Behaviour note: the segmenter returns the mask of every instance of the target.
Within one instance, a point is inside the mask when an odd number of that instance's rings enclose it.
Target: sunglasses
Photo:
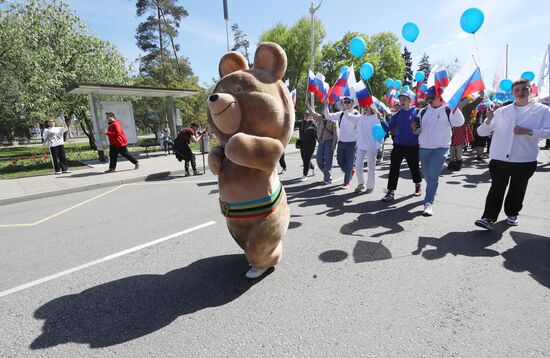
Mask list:
[[[352,101],[348,100],[344,100],[343,103],[345,104],[349,104],[354,103]]]

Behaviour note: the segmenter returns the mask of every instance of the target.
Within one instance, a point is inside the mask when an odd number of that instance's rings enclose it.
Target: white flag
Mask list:
[[[497,92],[502,93],[506,93],[499,86],[501,81],[506,78],[506,52],[505,52],[502,57],[495,71],[495,72],[493,80],[493,89]]]
[[[538,96],[541,100],[547,97],[550,97],[550,64],[549,60],[550,60],[549,56],[550,48],[550,44],[547,49],[542,62],[540,71],[539,75],[538,88]]]
[[[427,84],[428,88],[435,86],[435,74],[439,66],[436,62],[430,72],[427,80]]]

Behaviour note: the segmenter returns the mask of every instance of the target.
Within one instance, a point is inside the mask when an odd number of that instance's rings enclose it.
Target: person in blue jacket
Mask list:
[[[410,170],[415,187],[414,195],[419,197],[422,193],[421,184],[422,180],[419,165],[419,150],[418,135],[412,132],[411,124],[418,114],[418,109],[411,105],[411,100],[408,93],[401,93],[399,96],[400,110],[389,119],[388,124],[381,120],[381,124],[387,132],[394,131],[393,142],[393,148],[391,152],[390,169],[386,195],[381,199],[386,202],[393,201],[400,173],[400,169],[403,159],[405,159]]]

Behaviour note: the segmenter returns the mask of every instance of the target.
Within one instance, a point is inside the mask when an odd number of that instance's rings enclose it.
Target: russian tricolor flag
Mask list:
[[[482,79],[480,69],[471,58],[464,66],[453,78],[445,90],[442,97],[447,103],[450,108],[455,111],[460,101],[467,96],[471,94],[486,89]]]
[[[353,96],[352,89],[356,82],[355,77],[353,70],[353,66],[349,66],[347,70],[341,73],[335,83],[330,89],[328,93],[330,104],[333,104],[339,101],[341,96],[346,95]]]
[[[371,94],[367,87],[363,81],[364,80],[361,80],[355,84],[355,91],[356,97],[360,106],[362,107],[366,107],[372,105],[374,102]]]
[[[308,72],[308,92],[312,93],[322,102],[325,98],[329,89],[328,85],[325,81],[325,76],[318,72],[316,76],[310,69]]]
[[[297,94],[297,90],[295,89],[293,89],[290,94],[291,94],[292,101],[294,105],[295,106],[296,106]]]
[[[425,82],[418,82],[416,88],[416,98],[419,99],[424,99],[425,97],[425,93],[420,89],[421,87]]]
[[[437,95],[441,96],[445,89],[449,84],[449,80],[447,72],[445,68],[443,68],[437,70],[434,75],[434,78],[436,90]]]

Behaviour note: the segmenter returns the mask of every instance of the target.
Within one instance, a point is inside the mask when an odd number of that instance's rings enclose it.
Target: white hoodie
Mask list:
[[[448,118],[444,105],[434,108],[429,105],[426,108],[425,113],[420,122],[419,147],[422,148],[432,149],[441,148],[449,148],[451,143],[452,131],[452,127],[457,127],[464,124],[464,118],[460,110],[457,109],[453,114],[452,110]],[[420,118],[420,113],[424,110],[420,110],[418,115]]]
[[[382,141],[377,141],[372,134],[373,128],[376,124],[380,124],[380,121],[377,115],[357,115],[357,148],[360,150],[376,150],[381,148]]]
[[[538,142],[540,138],[550,138],[550,108],[532,100],[527,106],[517,106],[514,104],[502,107],[495,111],[494,117],[490,124],[483,123],[477,129],[479,136],[487,136],[493,132],[489,155],[491,159],[499,160],[509,162],[523,163],[537,161],[537,157],[539,152]],[[515,126],[519,126],[534,130],[532,135],[515,135],[513,132]]]
[[[44,129],[43,133],[44,145],[50,147],[54,147],[65,144],[64,143],[63,134],[68,131],[68,127],[48,127]]]
[[[339,123],[339,141],[344,142],[357,142],[357,118],[361,116],[358,115],[356,110],[350,110],[341,111],[334,113],[330,113],[325,106],[324,115],[327,120],[335,121]],[[342,113],[344,113],[341,120],[340,119]]]

